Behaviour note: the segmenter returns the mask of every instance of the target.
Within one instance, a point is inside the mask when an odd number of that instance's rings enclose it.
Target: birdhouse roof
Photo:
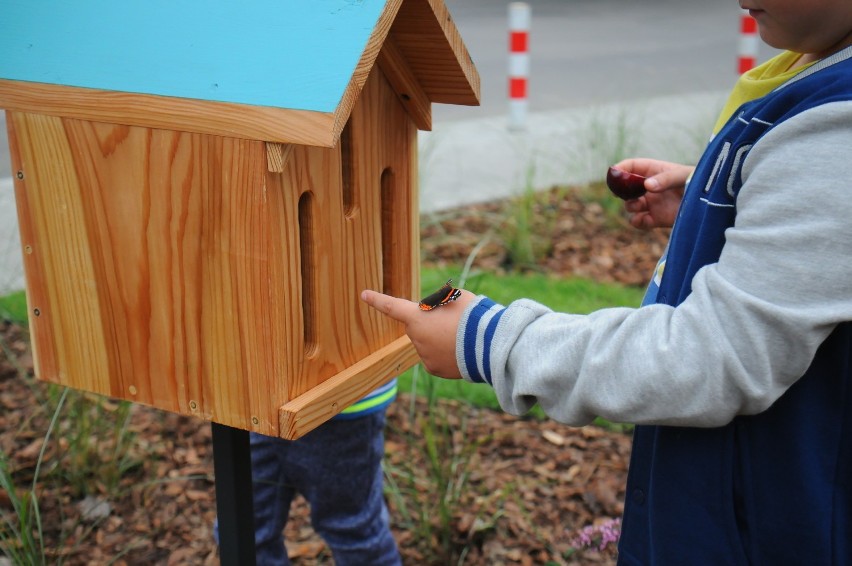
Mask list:
[[[442,0],[254,0],[247,2],[180,0],[55,2],[47,0],[15,0],[5,3],[0,28],[0,107],[116,122],[311,145],[333,146],[369,73],[386,43],[390,43],[398,61],[405,61],[410,83],[432,102],[473,105],[479,102],[479,76]]]

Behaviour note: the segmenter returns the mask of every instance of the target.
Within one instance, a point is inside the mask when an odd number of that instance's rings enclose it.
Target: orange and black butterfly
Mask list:
[[[446,304],[459,298],[462,291],[452,286],[452,279],[449,279],[445,285],[435,292],[422,299],[419,303],[419,308],[424,311],[429,311]]]

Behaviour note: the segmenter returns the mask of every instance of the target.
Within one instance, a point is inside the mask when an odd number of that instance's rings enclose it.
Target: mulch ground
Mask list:
[[[433,405],[403,395],[392,405],[386,437],[388,499],[395,536],[406,565],[614,564],[614,545],[607,543],[621,513],[630,443],[630,434],[591,426],[578,429],[545,420],[523,419],[441,400]],[[78,393],[68,396],[52,437],[44,440],[58,400],[56,391],[34,379],[27,329],[0,321],[0,453],[7,455],[0,474],[14,479],[15,491],[0,490],[0,511],[7,515],[34,493],[37,499],[48,564],[219,564],[211,529],[216,513],[210,425],[202,421]],[[636,232],[605,207],[607,202],[570,189],[555,189],[526,204],[533,222],[527,233],[538,255],[519,262],[505,238],[518,230],[518,202],[502,202],[467,207],[424,217],[422,224],[424,262],[461,264],[470,257],[479,270],[535,269],[561,276],[581,276],[601,281],[643,286],[665,244],[667,234]],[[295,502],[286,534],[293,564],[305,566],[333,563],[326,548],[310,527],[306,503]],[[435,451],[427,451],[425,438],[433,439]],[[113,432],[124,423],[123,434]]]

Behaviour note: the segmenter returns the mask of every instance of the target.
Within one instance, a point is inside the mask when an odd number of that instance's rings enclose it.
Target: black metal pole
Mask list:
[[[212,433],[219,542],[220,565],[225,566],[256,566],[252,483],[249,432],[212,422]]]

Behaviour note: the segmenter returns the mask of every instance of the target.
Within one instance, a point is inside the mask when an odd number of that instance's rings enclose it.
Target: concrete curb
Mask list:
[[[0,294],[24,288],[23,266],[20,241],[15,204],[13,184],[13,178],[0,178]]]

